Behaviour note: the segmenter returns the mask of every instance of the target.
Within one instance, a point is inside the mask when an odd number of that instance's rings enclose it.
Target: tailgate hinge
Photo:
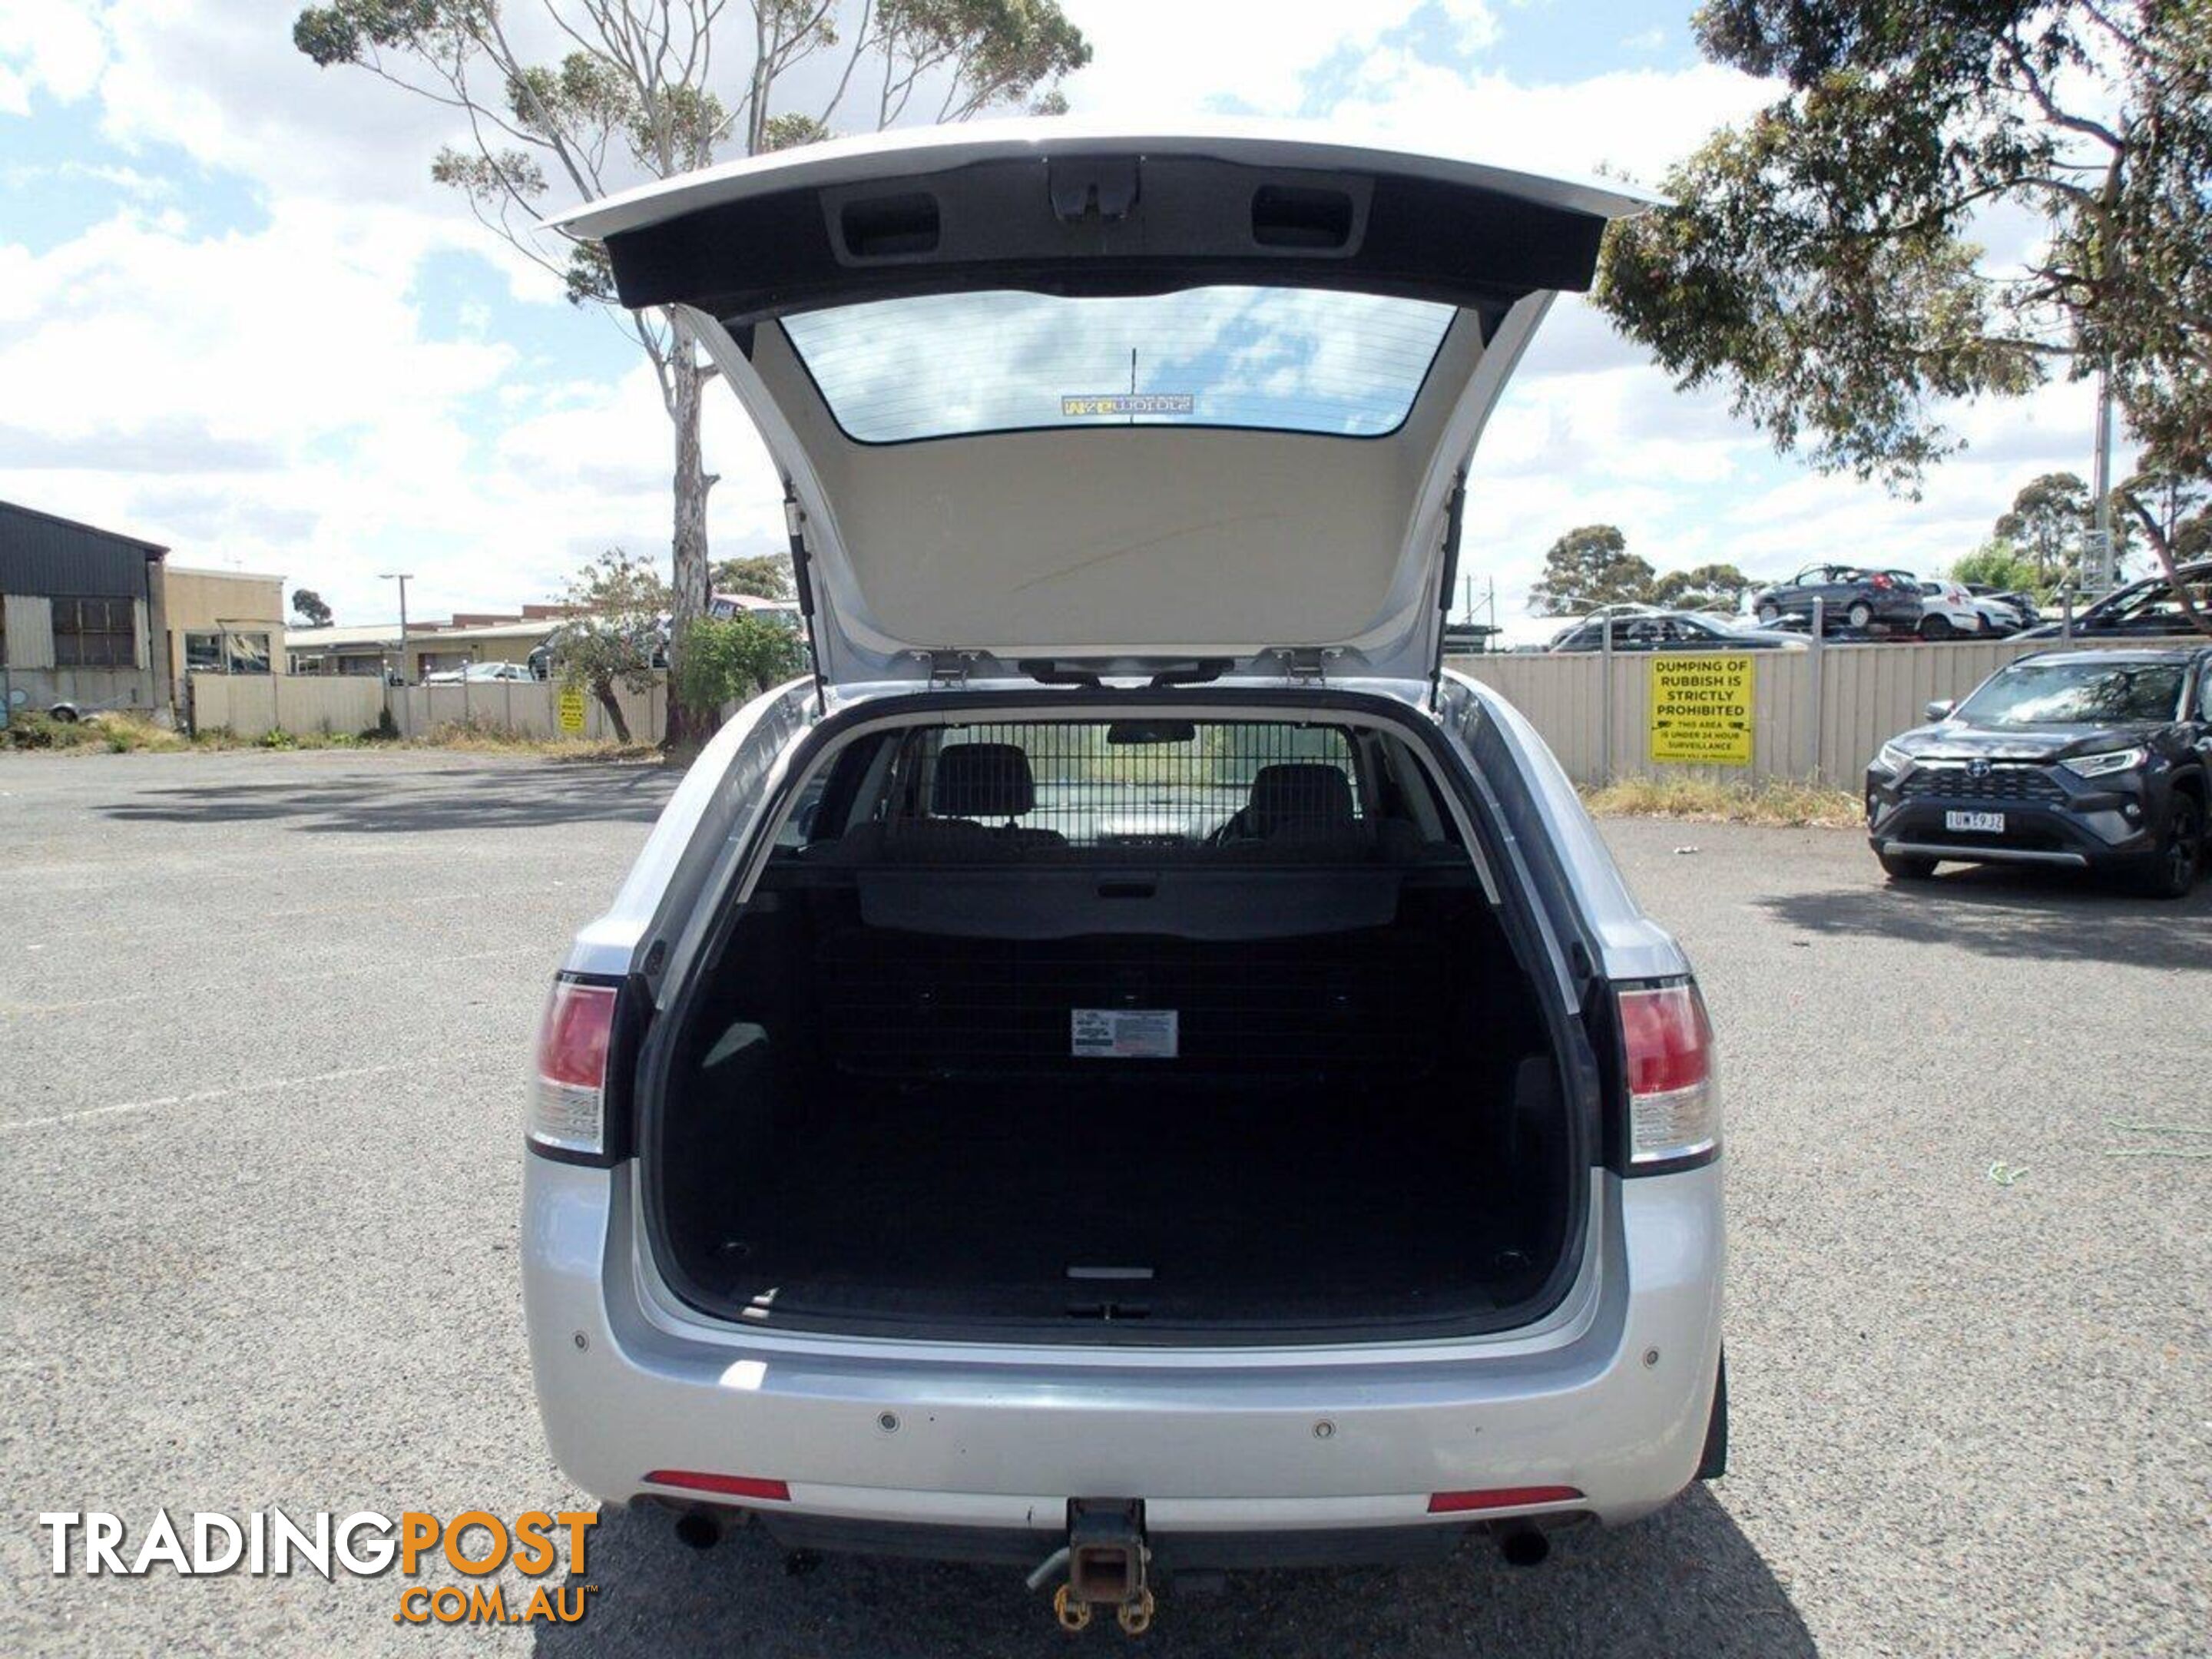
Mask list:
[[[957,687],[963,684],[981,653],[974,650],[934,649],[912,653],[915,657],[927,665],[929,684],[933,688],[940,686]]]
[[[1272,647],[1271,652],[1281,663],[1285,678],[1295,684],[1326,684],[1328,663],[1342,653],[1340,647]]]

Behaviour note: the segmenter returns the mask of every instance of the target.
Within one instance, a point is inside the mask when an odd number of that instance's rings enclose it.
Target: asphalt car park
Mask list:
[[[592,1534],[592,1609],[580,1626],[423,1630],[394,1622],[394,1579],[52,1576],[40,1511],[352,1510],[513,1513],[580,1504],[542,1444],[522,1343],[515,1265],[522,1077],[547,979],[571,930],[605,902],[675,779],[658,769],[340,752],[0,758],[7,876],[0,899],[0,1140],[8,1151],[0,1478],[10,1540],[0,1651],[503,1651],[921,1654],[1051,1651],[1066,1640],[1007,1571],[832,1558],[796,1573],[754,1533],[699,1553],[678,1545],[665,1513],[611,1515]],[[1258,1577],[1168,1587],[1148,1645],[1163,1652],[1419,1653],[2200,1652],[2211,1622],[2212,1243],[2203,1225],[2212,1139],[2203,1067],[2212,885],[2175,904],[2133,899],[2066,874],[1977,869],[1888,889],[1858,833],[1615,820],[1605,831],[1637,895],[1692,953],[1719,1032],[1729,1116],[1731,1473],[1647,1524],[1563,1534],[1544,1567],[1517,1571],[1475,1546],[1443,1567]]]

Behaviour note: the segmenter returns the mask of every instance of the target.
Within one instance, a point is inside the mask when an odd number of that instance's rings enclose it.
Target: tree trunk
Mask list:
[[[674,432],[672,572],[672,613],[666,743],[672,749],[702,741],[714,731],[718,710],[690,708],[678,695],[678,672],[691,623],[706,615],[712,591],[706,514],[708,496],[714,481],[703,468],[701,439],[702,373],[691,331],[680,317],[672,317],[672,346],[670,361],[671,416]]]
[[[633,740],[611,681],[593,684],[593,694],[613,727],[618,742],[627,747]],[[672,717],[673,707],[672,702],[671,712]]]

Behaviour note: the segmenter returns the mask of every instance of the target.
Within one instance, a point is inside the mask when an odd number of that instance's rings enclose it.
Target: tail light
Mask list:
[[[1709,1158],[1718,1152],[1721,1131],[1720,1103],[1714,1074],[1712,1033],[1703,1000],[1693,982],[1682,980],[1663,985],[1624,989],[1617,993],[1628,1106],[1628,1164],[1632,1169]]]
[[[559,1154],[602,1158],[610,1151],[606,1121],[607,1074],[615,1029],[618,992],[617,987],[564,978],[556,981],[544,1012],[538,1037],[536,1079],[530,1102],[526,1133],[532,1146]]]
[[[1433,1492],[1426,1506],[1430,1514],[1458,1513],[1577,1501],[1586,1496],[1580,1489],[1567,1486],[1544,1486],[1512,1488]]]
[[[656,1469],[642,1477],[647,1484],[677,1487],[720,1495],[776,1501],[789,1501],[790,1493],[787,1483],[781,1480],[684,1470]]]

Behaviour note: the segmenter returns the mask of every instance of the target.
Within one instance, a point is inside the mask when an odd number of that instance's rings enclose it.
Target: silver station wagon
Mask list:
[[[1510,706],[1442,666],[1443,626],[1462,540],[1484,533],[1465,471],[1484,422],[1556,291],[1586,289],[1606,222],[1644,204],[1621,190],[1261,131],[1117,134],[1026,121],[827,145],[724,167],[592,205],[569,228],[603,242],[627,303],[678,307],[781,469],[813,674],[744,708],[684,780],[610,911],[579,933],[548,1004],[527,1128],[524,1273],[537,1393],[559,1464],[606,1503],[664,1505],[688,1542],[757,1523],[781,1544],[1011,1563],[1076,1627],[1101,1610],[1141,1631],[1177,1571],[1420,1559],[1482,1535],[1531,1565],[1557,1526],[1633,1522],[1724,1462],[1721,1133],[1708,1020],[1681,950],[1635,907],[1558,765]]]

